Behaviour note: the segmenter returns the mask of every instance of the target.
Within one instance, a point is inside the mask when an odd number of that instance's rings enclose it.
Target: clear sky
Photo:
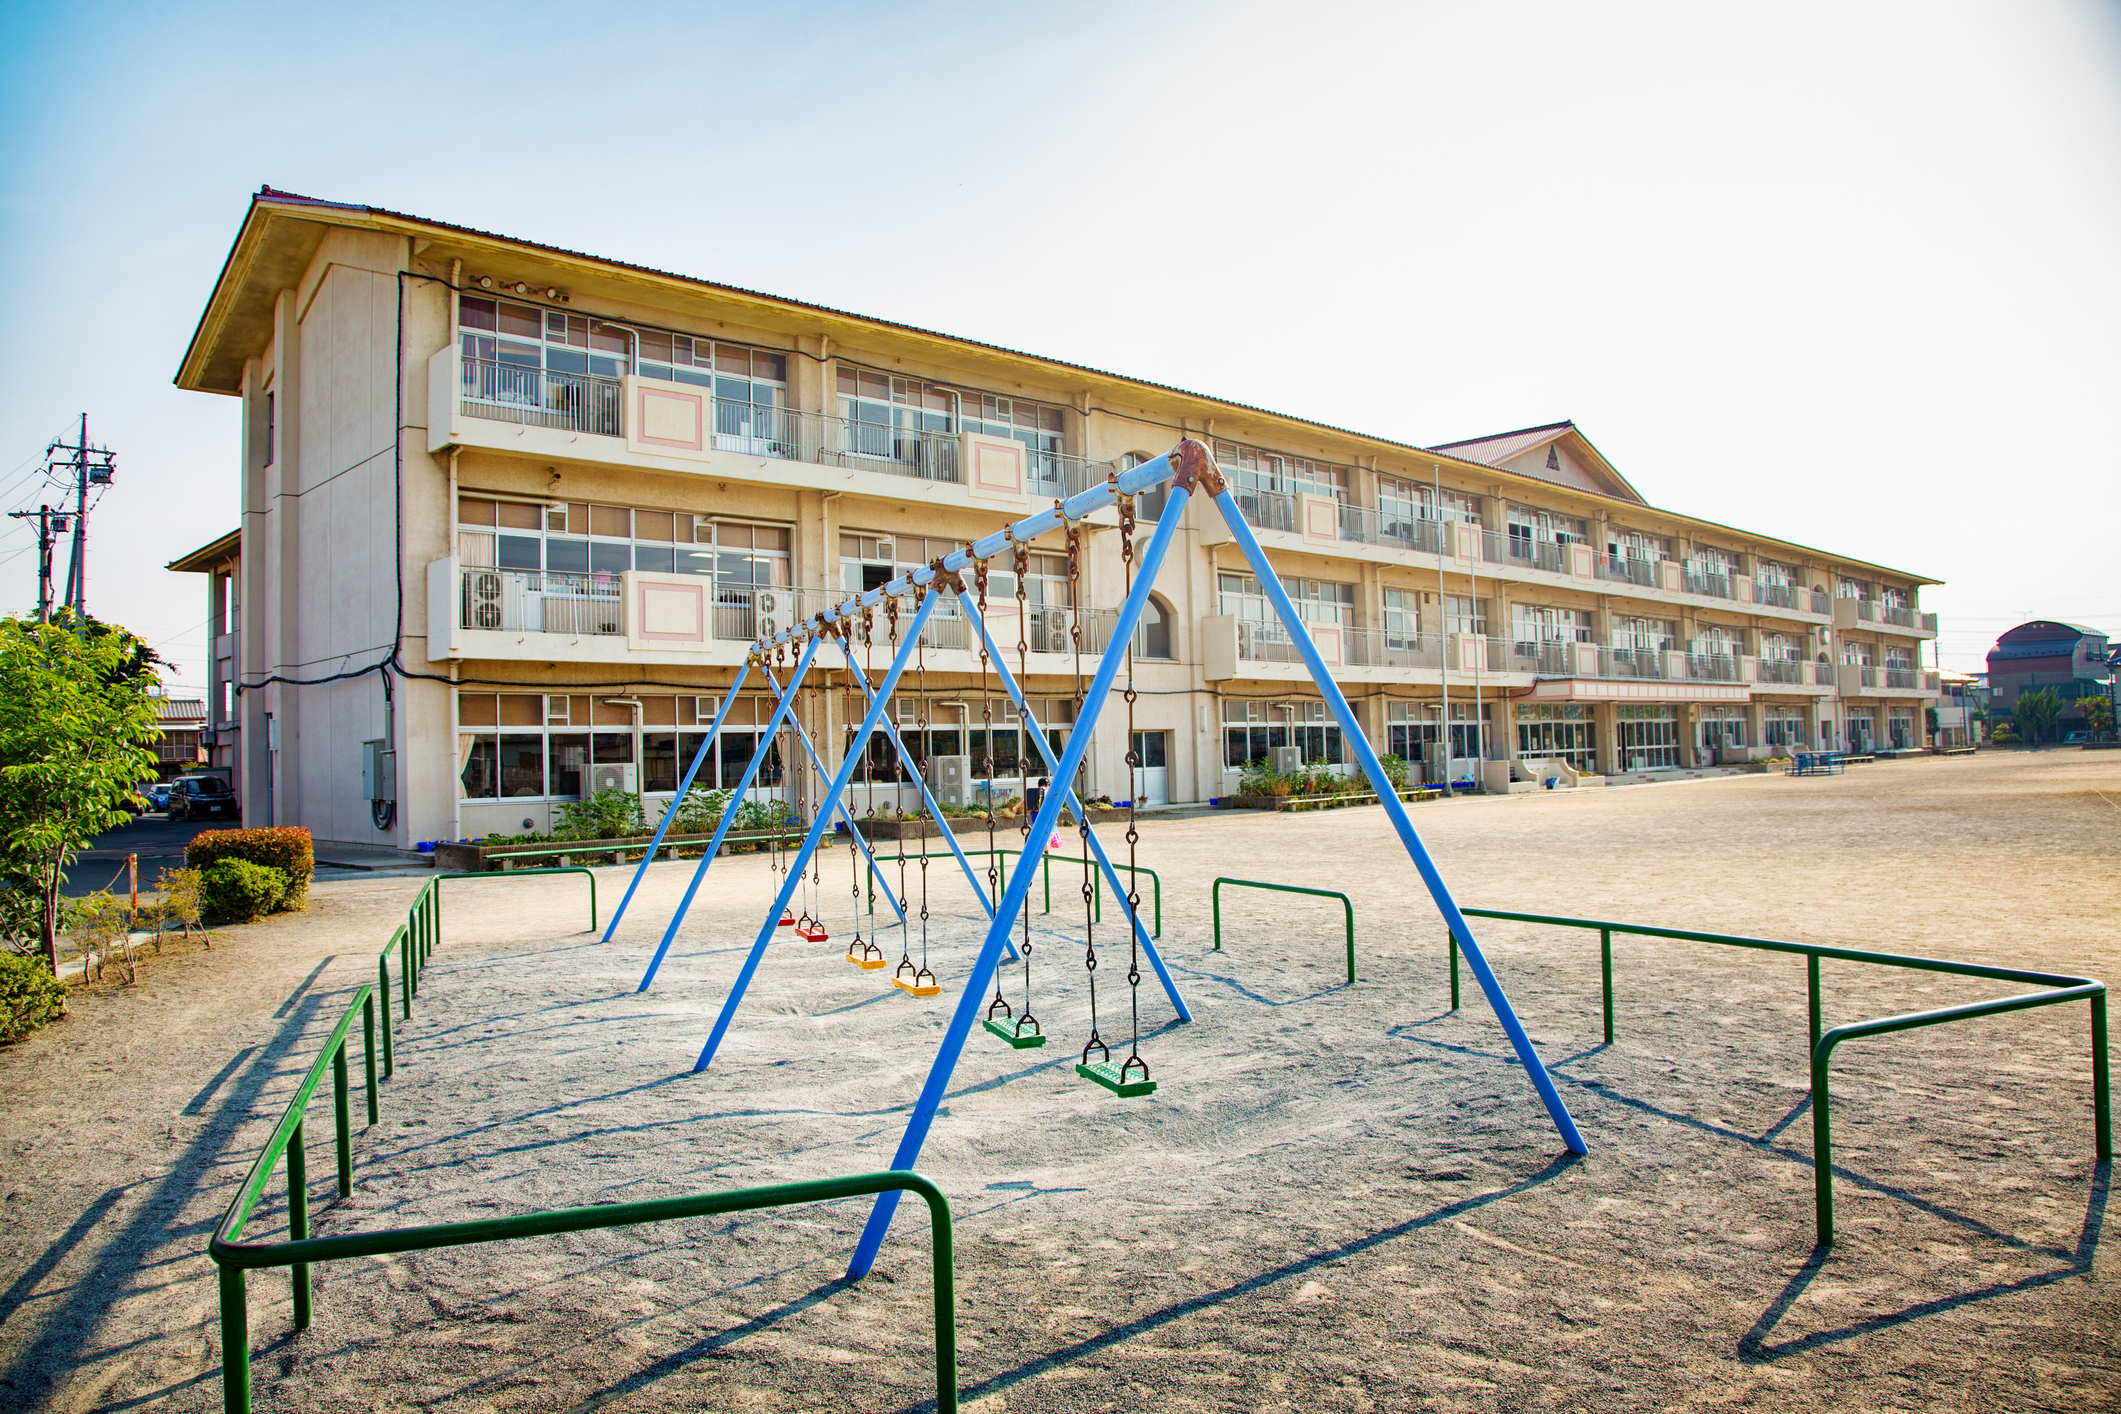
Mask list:
[[[1654,504],[1938,578],[1944,666],[1975,671],[1997,631],[2029,617],[2060,617],[2121,634],[2115,546],[2121,443],[2107,427],[2121,400],[2121,7],[2109,0],[1865,3],[927,4],[357,6],[16,3],[0,55],[1,279],[21,336],[0,349],[0,509],[38,504],[43,447],[85,410],[120,471],[91,521],[90,608],[160,643],[191,687],[204,685],[204,587],[160,566],[236,525],[236,404],[169,381],[253,191],[260,185],[415,213],[994,341],[1424,445],[1571,417]],[[0,539],[0,610],[34,601],[31,537],[14,522]]]

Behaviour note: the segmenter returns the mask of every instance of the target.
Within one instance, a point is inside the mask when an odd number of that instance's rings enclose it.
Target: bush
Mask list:
[[[1410,770],[1409,763],[1403,758],[1395,754],[1386,754],[1379,759],[1388,780],[1395,789],[1405,788]]]
[[[17,1041],[62,1014],[68,990],[44,965],[42,960],[0,953],[0,1043]]]
[[[625,790],[607,789],[559,807],[554,835],[557,840],[590,840],[634,837],[650,833],[652,829],[643,819],[639,798]]]
[[[673,822],[673,832],[684,834],[711,833],[716,826],[733,793],[726,788],[710,790],[695,784],[678,807],[677,817]]]
[[[173,923],[181,927],[187,939],[195,926],[210,940],[205,945],[211,947],[210,937],[203,925],[203,904],[201,896],[201,870],[192,868],[161,870],[157,884],[161,897],[156,914],[157,930]],[[160,935],[158,930],[156,948],[160,951]]]
[[[79,908],[70,934],[82,954],[84,984],[88,979],[88,970],[93,964],[97,980],[101,979],[104,962],[116,960],[126,965],[128,982],[138,982],[130,947],[131,913],[127,903],[106,891],[98,891],[79,900]]]
[[[218,922],[256,922],[281,904],[288,888],[288,877],[280,871],[242,858],[224,858],[206,867],[201,873],[200,894],[204,913]]]
[[[312,839],[306,827],[279,827],[204,831],[194,836],[186,850],[186,865],[201,870],[223,860],[241,860],[277,871],[284,881],[284,894],[275,907],[295,912],[306,907],[307,890],[315,868]]]

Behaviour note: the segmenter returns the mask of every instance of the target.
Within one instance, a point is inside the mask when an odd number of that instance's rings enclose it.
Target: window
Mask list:
[[[1520,759],[1560,759],[1581,772],[1596,772],[1595,729],[1591,707],[1579,704],[1529,704],[1516,709],[1517,754]]]
[[[1588,611],[1552,606],[1511,603],[1513,645],[1519,653],[1535,652],[1539,644],[1550,643],[1589,642],[1591,633]]]
[[[1669,621],[1615,615],[1611,618],[1610,636],[1612,649],[1640,653],[1655,653],[1669,650],[1675,642],[1675,626]]]
[[[1837,598],[1846,599],[1867,600],[1871,597],[1868,585],[1864,582],[1845,576],[1839,576],[1837,583]]]
[[[1387,702],[1386,707],[1386,748],[1388,753],[1412,762],[1425,760],[1426,748],[1439,740],[1441,729],[1438,705],[1406,702]]]
[[[1802,747],[1806,740],[1801,715],[1789,709],[1781,709],[1770,707],[1764,719],[1763,728],[1763,745],[1774,747]]]
[[[1418,602],[1421,596],[1415,591],[1387,588],[1382,591],[1382,613],[1386,648],[1414,651],[1421,647]]]
[[[1247,492],[1306,493],[1347,499],[1348,470],[1312,459],[1286,456],[1218,439],[1214,444],[1215,461],[1230,477],[1234,489],[1242,496]]]
[[[459,693],[457,704],[460,796],[468,800],[567,798],[586,793],[588,766],[635,762],[632,708],[587,695],[503,693]],[[681,696],[642,696],[642,784],[645,792],[674,792],[681,772],[699,750],[718,704],[716,698]],[[776,705],[770,697],[746,697],[733,706],[717,746],[696,779],[696,786],[735,785],[757,744],[758,727],[770,719]],[[781,780],[778,744],[762,767],[757,785],[773,787]]]
[[[465,566],[596,576],[610,581],[628,570],[715,576],[746,597],[756,586],[789,584],[789,528],[716,521],[694,513],[575,503],[538,504],[465,496],[458,503],[458,554]]]
[[[1156,659],[1172,658],[1170,617],[1167,609],[1153,594],[1145,603],[1142,616],[1136,630],[1133,651],[1137,657]]]
[[[1224,572],[1218,576],[1219,613],[1238,617],[1241,641],[1288,643],[1288,632],[1254,575]],[[1353,622],[1354,585],[1282,576],[1280,584],[1291,599],[1301,622],[1335,624],[1351,629]]]
[[[1697,722],[1697,748],[1703,752],[1728,747],[1742,747],[1746,745],[1746,719],[1744,713],[1736,709],[1703,707]]]
[[[1057,406],[923,382],[842,364],[837,371],[837,386],[852,454],[916,464],[949,480],[956,479],[954,446],[932,446],[929,439],[969,432],[1018,440],[1028,451],[1027,489],[1036,494],[1056,494],[1062,489],[1061,468],[1064,410]]]
[[[1476,711],[1474,703],[1453,701],[1449,706],[1451,752],[1457,758],[1484,759],[1488,742],[1488,727],[1493,715],[1493,704],[1483,702]]]
[[[1446,633],[1453,636],[1462,634],[1485,635],[1488,630],[1488,601],[1474,599],[1468,596],[1444,595],[1443,599]]]
[[[1632,772],[1676,769],[1678,765],[1678,726],[1676,709],[1668,705],[1617,705],[1615,711],[1621,770]]]
[[[1273,748],[1288,745],[1286,721],[1269,721],[1270,707],[1267,703],[1225,700],[1222,709],[1224,732],[1224,759],[1226,767],[1233,769],[1270,762]]]
[[[1509,554],[1520,560],[1551,560],[1558,566],[1558,556],[1551,553],[1540,555],[1536,547],[1586,543],[1585,522],[1581,519],[1507,502],[1506,515]]]
[[[1666,543],[1663,538],[1616,527],[1607,528],[1607,554],[1610,562],[1632,561],[1655,563],[1667,558]]]
[[[629,372],[633,334],[629,329],[584,316],[507,301],[464,295],[460,300],[459,327],[463,358],[498,366],[616,379]]]
[[[1168,503],[1168,495],[1171,483],[1167,481],[1136,498],[1136,513],[1138,521],[1145,523],[1157,522]],[[1120,461],[1122,471],[1130,470],[1154,459],[1149,454],[1141,452],[1130,452],[1123,455]]]

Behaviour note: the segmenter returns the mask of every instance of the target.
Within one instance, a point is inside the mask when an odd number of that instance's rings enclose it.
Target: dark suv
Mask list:
[[[190,821],[220,818],[235,822],[240,820],[239,803],[226,781],[216,776],[193,776],[180,778],[172,783],[169,796],[168,817],[171,821]]]

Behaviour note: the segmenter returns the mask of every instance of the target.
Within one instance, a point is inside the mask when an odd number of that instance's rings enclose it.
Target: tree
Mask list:
[[[2013,723],[2029,744],[2037,745],[2043,737],[2052,738],[2063,707],[2059,693],[2052,688],[2022,691],[2014,705],[2012,713]]]
[[[92,620],[68,616],[43,624],[27,619],[0,619],[0,865],[10,885],[28,889],[38,901],[40,943],[46,964],[56,974],[61,889],[67,867],[96,834],[130,818],[124,806],[139,781],[154,774],[157,756],[148,747],[159,735],[154,698],[156,654],[132,634]]]
[[[2084,713],[2088,729],[2097,733],[2111,733],[2114,725],[2112,704],[2108,697],[2099,694],[2077,698],[2075,705]]]

